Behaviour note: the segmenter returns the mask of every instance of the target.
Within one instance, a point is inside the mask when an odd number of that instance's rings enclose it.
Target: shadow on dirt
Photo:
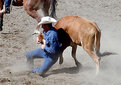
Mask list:
[[[68,67],[70,68],[65,68],[57,69],[52,71],[52,74],[57,74],[62,73],[75,74],[77,73],[81,70],[77,67]]]
[[[48,75],[59,74],[63,73],[70,74],[78,74],[79,72],[90,71],[88,70],[93,70],[93,68],[91,67],[86,66],[88,67],[80,67],[82,68],[74,67],[64,68],[53,70],[51,73],[43,75],[42,77],[44,78],[50,76]]]
[[[98,56],[103,57],[111,55],[117,55],[117,53],[111,52],[104,52],[102,53]]]
[[[56,74],[64,73],[73,74],[79,73],[80,69],[77,67],[70,67],[68,68],[62,68],[54,70],[52,70],[52,72],[43,76],[44,77],[48,77],[49,75]]]
[[[62,68],[54,70],[50,73],[43,76],[44,77],[48,77],[49,75],[58,74],[64,73],[69,74],[76,74],[80,72],[82,72],[88,70],[92,70],[94,68],[88,67],[84,67],[82,66],[81,68],[75,67]]]

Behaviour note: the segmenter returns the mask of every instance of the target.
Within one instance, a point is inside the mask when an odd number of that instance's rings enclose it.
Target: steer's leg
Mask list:
[[[63,62],[63,57],[62,53],[60,53],[59,62],[60,66]]]
[[[96,37],[95,42],[95,50],[97,55],[100,56],[101,56],[100,49],[100,43],[101,33],[102,32],[98,31],[95,36]]]
[[[79,63],[77,59],[76,58],[76,54],[77,46],[78,45],[74,44],[72,46],[72,56],[74,59],[75,63],[78,68],[82,67],[81,66],[80,61]]]
[[[94,36],[88,36],[88,38],[84,39],[84,43],[83,41],[82,45],[84,49],[95,62],[96,64],[96,76],[98,74],[99,70],[99,66],[100,58],[95,54],[93,46],[94,46]]]
[[[63,62],[63,54],[64,50],[69,46],[65,44],[65,43],[61,45],[63,46],[60,47],[60,53],[59,64],[61,65]]]

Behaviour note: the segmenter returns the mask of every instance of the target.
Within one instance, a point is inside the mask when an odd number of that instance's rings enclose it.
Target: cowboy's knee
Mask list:
[[[55,64],[57,62],[58,58],[55,58],[49,61],[53,64]]]
[[[26,54],[26,58],[28,59],[32,59],[32,56],[30,52],[29,52],[27,53]]]

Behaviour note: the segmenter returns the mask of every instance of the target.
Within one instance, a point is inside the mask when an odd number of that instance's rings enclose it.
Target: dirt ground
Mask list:
[[[64,55],[64,63],[60,66],[58,62],[47,72],[47,76],[43,78],[43,77],[40,76],[33,73],[29,73],[26,69],[25,67],[26,61],[26,57],[25,59],[26,52],[30,51],[33,49],[38,48],[41,46],[36,44],[35,39],[36,36],[33,36],[32,34],[37,24],[37,22],[28,15],[26,13],[23,8],[24,7],[14,7],[13,5],[12,9],[11,14],[6,14],[4,17],[4,24],[3,29],[4,29],[0,34],[0,85],[121,85],[121,31],[121,0],[58,0],[57,13],[57,17],[58,19],[65,16],[72,15],[77,15],[91,20],[96,22],[101,30],[102,34],[101,41],[101,53],[106,54],[108,54],[101,58],[100,68],[100,72],[96,77],[95,74],[96,68],[94,62],[82,48],[83,47],[78,47],[77,54],[77,58],[82,65],[82,67],[79,72],[76,67],[73,59],[71,56],[71,47],[69,47],[65,50]],[[40,60],[35,60],[35,67],[40,66],[43,61],[43,59],[38,59]],[[42,14],[41,10],[39,13]]]

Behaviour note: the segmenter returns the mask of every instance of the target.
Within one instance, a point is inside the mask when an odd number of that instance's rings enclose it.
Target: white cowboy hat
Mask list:
[[[44,16],[38,24],[39,25],[52,23],[57,22],[55,19],[48,16],[45,17]]]

